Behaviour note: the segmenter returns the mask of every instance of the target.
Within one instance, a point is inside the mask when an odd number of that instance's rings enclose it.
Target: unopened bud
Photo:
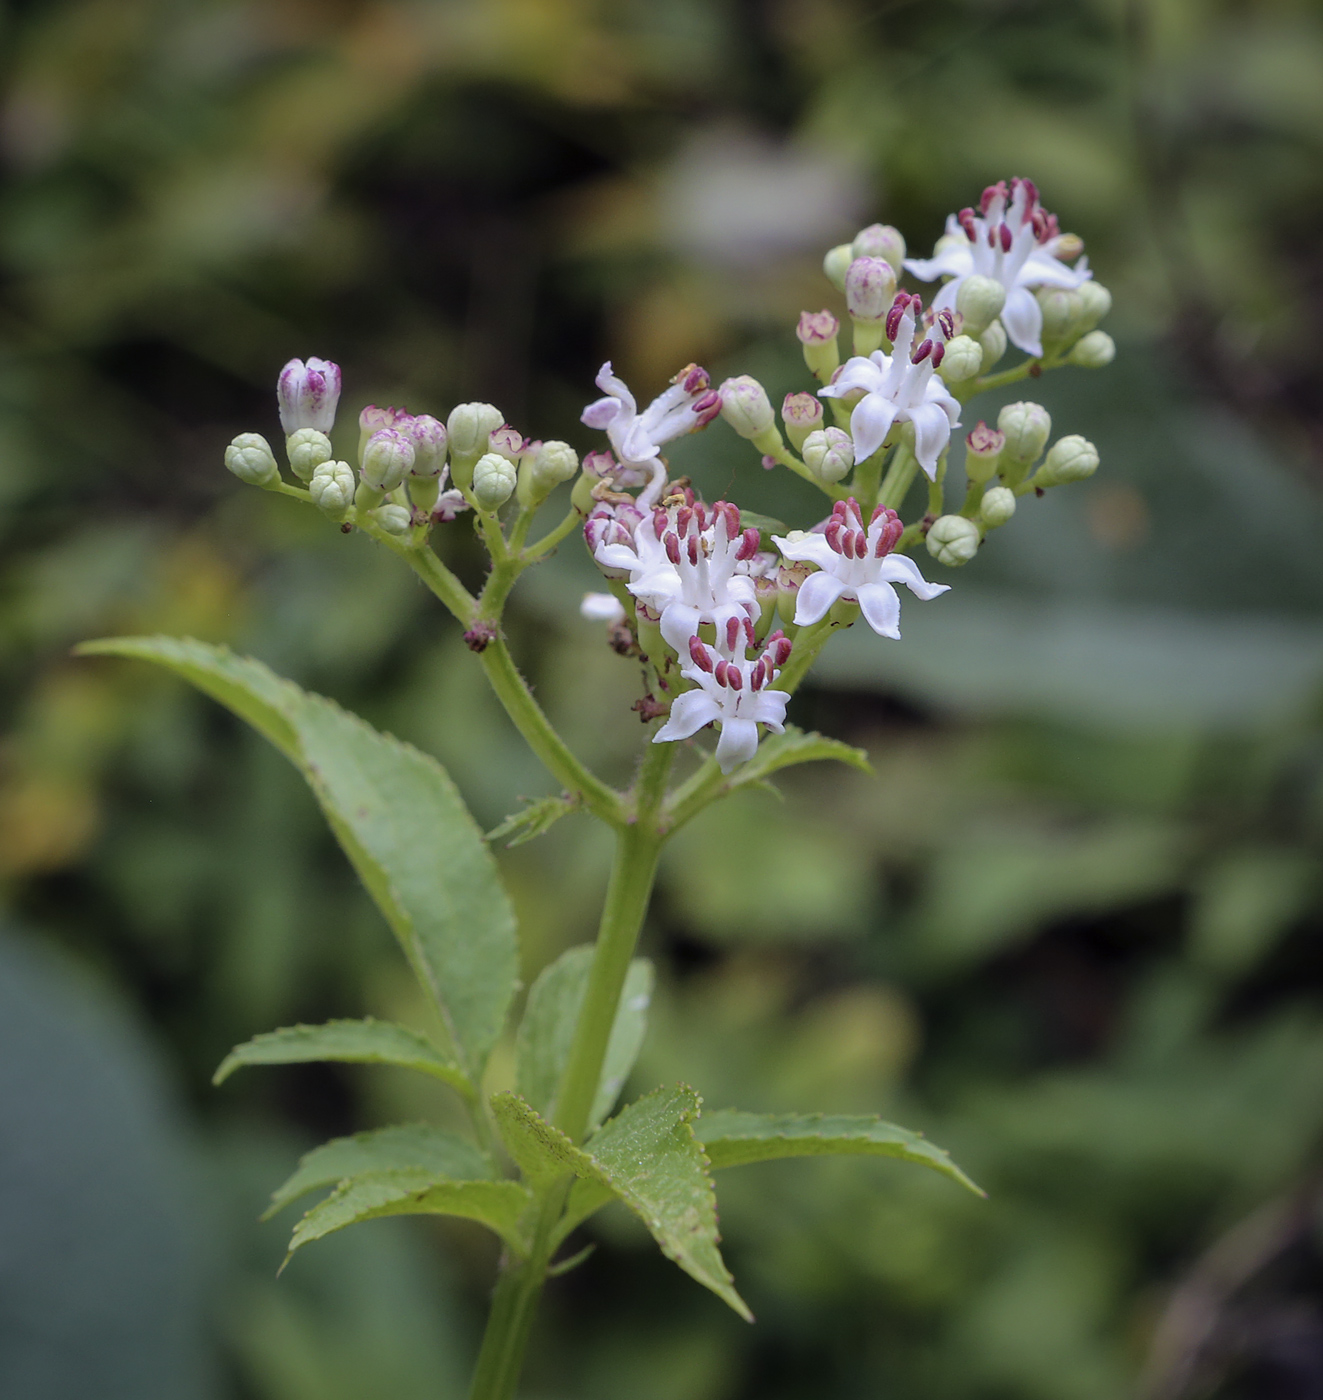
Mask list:
[[[1091,442],[1079,435],[1073,434],[1061,438],[1052,446],[1044,462],[1033,478],[1033,485],[1046,487],[1083,480],[1093,475],[1098,468],[1100,460],[1097,450]]]
[[[405,430],[414,447],[415,457],[410,475],[419,478],[438,478],[445,463],[448,437],[445,425],[431,415],[420,415],[412,418]]]
[[[1067,357],[1070,363],[1085,368],[1101,368],[1111,363],[1115,356],[1116,347],[1112,338],[1106,331],[1094,330],[1083,336],[1074,346]]]
[[[573,479],[579,471],[579,459],[573,448],[563,441],[551,440],[542,443],[536,451],[525,456],[519,469],[519,500],[522,507],[531,508],[541,503],[557,485]]]
[[[1004,525],[1014,516],[1017,502],[1014,491],[1007,487],[999,486],[989,489],[984,493],[980,506],[980,517],[988,527],[994,528]]]
[[[806,365],[819,381],[826,383],[839,364],[839,353],[837,341],[839,321],[828,309],[817,313],[802,312],[796,332],[802,346]]]
[[[955,308],[963,318],[965,332],[977,338],[995,322],[1002,311],[1006,297],[1005,287],[995,279],[973,273],[962,280],[956,294]]]
[[[1027,466],[1036,460],[1043,451],[1051,430],[1051,419],[1046,409],[1033,402],[1018,402],[1004,406],[998,415],[998,428],[1006,438],[1002,457],[1021,466]]]
[[[341,388],[341,371],[339,365],[311,356],[307,362],[297,359],[290,360],[283,368],[278,379],[277,392],[280,420],[287,437],[302,428],[313,428],[328,434],[333,426]]]
[[[507,424],[503,424],[489,435],[489,450],[505,457],[508,461],[517,464],[527,447],[531,445],[518,430]]]
[[[1035,293],[1042,315],[1041,339],[1045,347],[1060,346],[1073,339],[1072,331],[1080,317],[1082,308],[1077,292],[1072,289],[1047,287],[1039,287]]]
[[[306,483],[310,481],[317,467],[332,459],[332,448],[329,438],[318,429],[304,428],[289,436],[286,441],[286,450],[291,469],[297,478]]]
[[[869,322],[884,321],[895,297],[896,277],[892,265],[879,258],[859,257],[853,261],[847,271],[845,282],[845,293],[848,310],[853,320]]]
[[[366,405],[359,414],[359,431],[358,458],[360,465],[368,442],[375,433],[386,428],[407,429],[413,420],[406,410],[388,406]]]
[[[227,469],[246,484],[264,487],[279,482],[279,469],[271,447],[264,437],[255,433],[245,433],[236,436],[226,449],[224,459]]]
[[[961,334],[946,342],[939,370],[940,377],[949,384],[962,382],[971,379],[981,371],[983,350],[978,341],[967,335]]]
[[[801,453],[804,463],[816,478],[828,484],[840,481],[849,473],[854,464],[854,444],[848,433],[835,426],[811,432],[804,442]]]
[[[482,455],[474,466],[471,492],[481,508],[489,512],[497,510],[509,500],[516,488],[518,473],[514,464],[505,456],[495,451]]]
[[[792,623],[795,614],[799,589],[810,574],[811,568],[806,562],[783,563],[777,572],[777,613],[783,623]]]
[[[945,515],[938,518],[931,526],[926,538],[927,549],[934,559],[949,567],[962,566],[971,560],[977,552],[981,538],[978,526],[970,520],[958,515]]]
[[[720,387],[721,415],[739,435],[753,442],[764,452],[772,452],[781,445],[773,410],[765,390],[757,380],[748,375],[727,379]]]
[[[987,372],[1005,355],[1008,343],[1007,336],[1000,320],[995,320],[977,337],[984,353],[980,372]]]
[[[314,504],[334,520],[342,520],[353,502],[357,483],[352,467],[344,461],[327,461],[320,464],[313,473],[309,483],[309,492]]]
[[[1001,432],[981,421],[966,437],[966,449],[965,468],[967,478],[973,482],[989,481],[997,472],[1006,439]]]
[[[388,504],[371,511],[372,517],[379,526],[388,533],[397,536],[402,536],[408,533],[412,522],[411,512],[403,506]]]
[[[872,224],[857,234],[851,246],[853,257],[857,259],[867,257],[884,259],[893,269],[902,267],[906,251],[905,241],[899,230],[891,226],[880,224]]]
[[[812,394],[800,392],[786,395],[782,409],[782,417],[787,437],[796,450],[800,450],[811,433],[818,429],[823,419],[823,408],[821,402]]]
[[[451,460],[451,475],[457,486],[465,488],[471,485],[473,466],[479,457],[488,451],[490,435],[503,425],[504,417],[496,407],[484,403],[465,403],[453,409],[447,421],[447,427]]]
[[[1080,307],[1080,317],[1075,333],[1080,334],[1093,330],[1111,310],[1112,298],[1110,290],[1091,278],[1083,283],[1076,289]]]
[[[851,244],[841,244],[828,251],[823,260],[823,271],[834,286],[840,291],[844,291],[847,271],[855,256]]]
[[[388,493],[401,485],[413,464],[415,456],[413,444],[403,432],[397,429],[385,428],[373,434],[364,450],[361,468],[362,482],[375,490]]]

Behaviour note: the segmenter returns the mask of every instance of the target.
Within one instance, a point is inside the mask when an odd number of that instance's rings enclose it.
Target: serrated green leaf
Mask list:
[[[517,980],[517,951],[512,908],[498,878],[494,860],[447,774],[431,757],[374,729],[328,700],[303,691],[257,662],[193,640],[158,637],[109,639],[82,645],[80,653],[124,656],[156,662],[183,677],[254,725],[300,768],[354,867],[401,943],[418,977],[440,1010],[458,1058],[475,1082],[503,1025]]]
[[[766,736],[760,744],[755,756],[739,769],[729,785],[733,788],[761,782],[780,769],[799,764],[822,760],[840,761],[866,772],[872,771],[866,751],[814,732],[805,732],[788,723],[783,734]]]
[[[518,1224],[533,1199],[527,1188],[508,1180],[447,1180],[427,1170],[407,1169],[363,1174],[344,1181],[331,1195],[308,1211],[295,1228],[289,1246],[289,1256],[303,1246],[351,1224],[389,1216],[417,1214],[445,1214],[472,1219],[488,1226],[520,1254],[528,1247]]]
[[[296,1171],[274,1194],[263,1219],[267,1219],[309,1191],[334,1186],[347,1178],[384,1171],[421,1170],[433,1176],[462,1180],[494,1179],[495,1173],[491,1160],[477,1146],[453,1133],[428,1123],[392,1126],[330,1141],[304,1154]]]
[[[985,1194],[950,1158],[948,1153],[924,1139],[922,1135],[873,1117],[813,1114],[765,1115],[725,1109],[700,1118],[694,1129],[710,1160],[713,1170],[779,1158],[845,1154],[889,1156],[928,1166],[948,1176],[980,1196]]]
[[[543,834],[562,817],[577,809],[581,803],[575,798],[562,795],[545,797],[528,803],[517,812],[509,816],[484,837],[489,844],[504,841],[507,849],[519,846]]]
[[[701,1101],[689,1086],[662,1088],[630,1105],[593,1135],[585,1148],[578,1148],[517,1095],[504,1093],[493,1096],[493,1110],[504,1141],[530,1181],[539,1186],[571,1171],[590,1188],[579,1196],[601,1204],[614,1195],[640,1216],[665,1254],[747,1320],[753,1320],[720,1256],[715,1197],[706,1159],[692,1129]]]
[[[465,1071],[418,1032],[397,1024],[368,1018],[361,1020],[336,1020],[316,1026],[296,1025],[261,1034],[232,1049],[213,1075],[213,1083],[220,1084],[240,1067],[326,1061],[399,1065],[435,1076],[471,1098],[473,1090]]]
[[[518,1091],[543,1117],[554,1120],[556,1092],[569,1056],[593,958],[593,947],[585,945],[568,950],[542,971],[532,987],[518,1035],[516,1085]],[[647,959],[634,959],[629,969],[603,1064],[602,1076],[590,1118],[590,1129],[595,1127],[611,1112],[641,1048],[654,980],[652,965]]]

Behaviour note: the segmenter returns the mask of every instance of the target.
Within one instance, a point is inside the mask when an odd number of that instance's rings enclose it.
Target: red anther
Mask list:
[[[843,521],[848,513],[848,508],[845,501],[837,501],[833,505],[831,513],[833,517],[840,517]]]
[[[729,672],[731,668],[725,659],[719,659],[716,663],[714,669],[714,675],[717,683],[723,687],[727,685],[727,680]]]
[[[691,533],[687,539],[687,554],[690,565],[696,567],[698,563],[699,553],[699,535],[696,533]]]
[[[719,415],[721,406],[720,394],[714,390],[705,394],[692,405],[692,410],[698,421],[698,426],[704,426]]]
[[[1039,241],[1046,242],[1054,238],[1060,236],[1060,227],[1058,217],[1054,214],[1048,214],[1045,219],[1044,230]]]
[[[681,506],[676,510],[675,524],[677,532],[682,539],[689,533],[689,526],[694,513],[689,506]]]
[[[681,561],[681,550],[679,537],[674,532],[668,531],[663,538],[663,543],[668,560],[674,565],[678,566]]]
[[[945,308],[937,314],[936,321],[947,339],[952,338],[954,334],[954,316],[949,309]]]
[[[975,216],[972,208],[966,207],[959,212],[957,219],[960,225],[970,242],[974,242],[976,238]]]
[[[1003,253],[1009,253],[1013,243],[1013,236],[1009,225],[1004,222],[999,226],[999,239]]]
[[[894,549],[904,530],[904,526],[895,512],[887,509],[884,513],[886,518],[877,531],[877,537],[873,547],[874,558],[883,558]]]
[[[840,534],[840,551],[846,559],[853,559],[855,555],[855,547],[856,531],[845,529]]]
[[[945,353],[945,346],[943,342],[939,342],[934,345],[932,353],[932,363],[934,368],[940,366]]]
[[[660,540],[667,528],[669,523],[667,512],[659,507],[655,507],[653,513],[652,522],[655,536]]]
[[[785,664],[792,652],[792,644],[779,628],[768,637],[765,647],[765,656],[770,656],[774,666],[779,668]]]
[[[902,319],[911,302],[911,294],[901,290],[897,295],[887,315],[885,326],[887,339],[894,342]]]
[[[723,509],[727,523],[727,534],[729,539],[733,539],[741,532],[740,513],[739,508],[732,503],[722,501],[719,508]]]
[[[683,372],[682,387],[687,394],[698,394],[708,389],[710,385],[710,377],[705,369],[695,364],[691,364]]]
[[[713,670],[713,661],[709,650],[697,635],[692,635],[689,640],[689,653],[694,664],[703,672],[710,674]]]
[[[931,354],[933,350],[933,342],[930,338],[925,338],[911,355],[911,360],[915,365],[919,364]]]
[[[841,536],[845,527],[841,518],[834,515],[824,531],[824,537],[832,550],[838,553],[842,552]]]
[[[738,617],[733,616],[727,619],[726,630],[726,642],[727,650],[734,652],[739,644],[741,629],[741,623]]]
[[[730,690],[738,692],[743,688],[744,679],[740,667],[734,663],[729,663],[724,683]]]
[[[749,677],[751,690],[756,691],[760,690],[765,682],[765,662],[761,657],[751,668]]]
[[[709,526],[708,510],[702,502],[692,502],[693,515],[696,522],[698,531],[705,531]]]
[[[743,627],[745,634],[747,646],[752,647],[755,643],[755,634],[752,620],[746,614],[744,620]]]
[[[994,200],[1000,197],[1004,201],[1008,196],[1008,189],[1005,181],[1000,181],[993,185],[986,187],[982,195],[980,207],[985,216]]]
[[[760,544],[760,535],[758,530],[752,526],[742,531],[742,542],[737,552],[737,560],[749,560],[758,552]]]
[[[1027,178],[1021,178],[1019,182],[1021,186],[1026,192],[1028,199],[1028,204],[1026,212],[1026,222],[1029,216],[1029,211],[1035,209],[1039,203],[1039,193],[1034,182]]]

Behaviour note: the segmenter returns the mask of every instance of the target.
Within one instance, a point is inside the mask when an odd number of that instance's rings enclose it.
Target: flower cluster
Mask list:
[[[613,648],[643,663],[645,692],[636,707],[646,722],[664,717],[653,742],[686,740],[710,724],[720,730],[714,758],[725,773],[754,756],[761,728],[781,733],[790,693],[832,631],[862,618],[878,636],[900,638],[900,584],[925,601],[948,591],[949,584],[926,580],[910,553],[920,546],[943,568],[964,566],[1025,496],[1089,477],[1099,466],[1096,448],[1075,434],[1050,443],[1051,416],[1036,402],[1008,403],[992,425],[981,419],[963,438],[964,498],[946,509],[950,452],[970,398],[1061,366],[1102,367],[1115,354],[1111,338],[1097,327],[1111,302],[1088,268],[1080,238],[1063,232],[1029,180],[990,184],[977,205],[951,215],[931,259],[911,258],[897,229],[875,224],[826,254],[823,269],[844,300],[837,310],[804,311],[796,331],[815,390],[787,394],[779,418],[762,384],[743,374],[714,387],[706,370],[690,363],[645,408],[608,361],[595,378],[602,396],[584,408],[580,421],[608,439],[582,461],[566,442],[527,440],[489,403],[460,404],[444,419],[371,405],[360,411],[356,467],[335,457],[330,441],[342,380],[338,366],[320,359],[292,360],[279,374],[278,401],[290,470],[300,485],[286,485],[266,439],[243,433],[226,451],[227,466],[244,481],[310,500],[345,529],[362,528],[407,550],[427,550],[433,528],[468,514],[504,579],[541,559],[577,524],[611,591],[587,595],[582,613],[607,623]],[[665,446],[719,418],[753,446],[765,468],[790,470],[822,492],[830,503],[823,518],[789,531],[724,500],[706,504],[687,479],[671,480]],[[574,480],[570,514],[542,540],[526,544],[531,519],[558,484]],[[466,638],[479,650],[499,634],[500,612],[483,609],[483,592],[466,619]],[[943,281],[929,301],[897,284],[906,271],[923,282]],[[1028,358],[994,373],[1010,343]],[[916,481],[927,495],[906,521]],[[848,354],[839,346],[843,322],[853,334]]]

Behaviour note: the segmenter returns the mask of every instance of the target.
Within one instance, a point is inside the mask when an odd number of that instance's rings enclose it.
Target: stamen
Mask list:
[[[1004,222],[999,226],[999,234],[1002,251],[1006,253],[1010,252],[1013,242],[1013,237],[1009,225]]]
[[[933,340],[925,338],[911,356],[912,363],[919,364],[931,354],[933,350]]]
[[[702,671],[706,673],[713,673],[713,663],[709,648],[703,643],[697,635],[692,635],[689,640],[689,653],[694,664]]]
[[[726,641],[727,649],[734,653],[739,643],[741,628],[739,617],[732,616],[727,620],[726,629]]]
[[[663,542],[668,561],[677,566],[681,563],[681,554],[680,541],[676,533],[668,531],[664,537]]]
[[[760,544],[760,535],[758,530],[752,526],[743,531],[741,544],[735,556],[741,561],[750,559],[758,552]]]

